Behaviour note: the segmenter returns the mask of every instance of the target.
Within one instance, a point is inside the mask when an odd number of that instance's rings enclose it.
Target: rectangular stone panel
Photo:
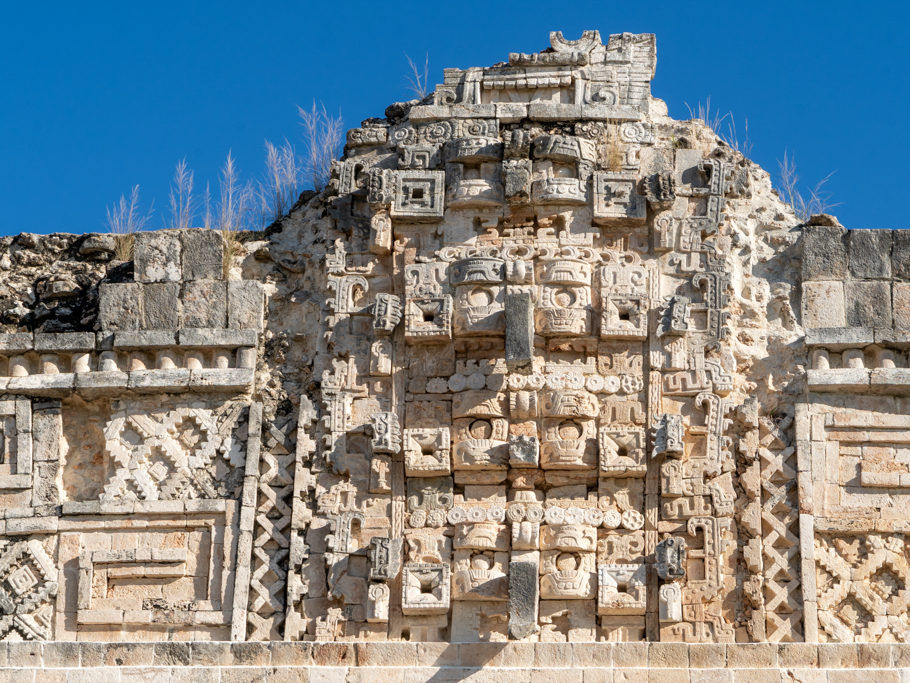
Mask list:
[[[518,370],[528,367],[532,360],[534,348],[534,334],[533,305],[531,294],[527,292],[506,293],[505,304],[506,326],[505,356],[507,365],[513,370]]]

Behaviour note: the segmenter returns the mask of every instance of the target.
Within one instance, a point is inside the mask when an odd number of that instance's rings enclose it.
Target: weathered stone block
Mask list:
[[[857,645],[853,643],[830,643],[819,646],[818,659],[818,667],[827,669],[856,668],[858,661],[858,652]]]
[[[892,327],[891,294],[890,283],[883,281],[853,281],[845,284],[847,326],[872,327]]]
[[[176,231],[163,230],[151,232],[136,232],[134,239],[134,274],[136,282],[150,282],[179,281],[181,277],[181,250],[180,233]]]
[[[727,646],[727,666],[732,669],[741,668],[776,668],[778,664],[778,646],[771,643],[738,643]]]
[[[94,350],[95,344],[95,335],[90,332],[73,332],[71,333],[36,333],[34,339],[34,347],[36,351],[80,351],[85,352]]]
[[[807,226],[803,228],[802,244],[803,248],[802,275],[803,281],[810,280],[843,280],[848,274],[848,258],[846,244],[847,230],[841,227],[815,226]]]
[[[538,580],[539,564],[539,552],[535,551],[513,552],[509,567],[509,631],[513,638],[520,639],[525,638],[534,633],[537,627],[537,623],[539,599],[539,584]]]
[[[34,410],[32,414],[32,444],[33,452],[32,459],[36,462],[57,462],[59,458],[59,452],[62,434],[61,411],[58,403],[57,405]]]
[[[892,271],[891,262],[892,240],[892,234],[890,230],[850,230],[848,234],[850,273],[854,278],[873,279],[890,278]]]
[[[315,643],[312,650],[312,655],[313,663],[318,666],[346,666],[355,664],[356,660],[355,655],[354,645],[350,643],[340,643],[324,642],[322,643]]]
[[[274,666],[305,667],[312,664],[312,643],[304,642],[270,642],[271,658],[270,663]]]
[[[235,329],[247,329],[260,330],[263,326],[263,302],[264,298],[262,284],[256,281],[232,281],[227,284],[228,312],[228,327]]]
[[[848,348],[872,344],[875,340],[875,331],[870,327],[841,327],[837,328],[806,328],[806,344],[812,346],[823,346],[830,349]]]
[[[118,236],[113,234],[101,234],[95,233],[86,235],[78,249],[80,255],[92,260],[105,260],[115,256]]]
[[[891,252],[892,276],[896,279],[906,280],[910,278],[910,230],[892,230],[892,248]]]
[[[622,642],[614,644],[613,653],[613,662],[615,667],[646,667],[648,664],[648,651],[649,643],[645,642]]]
[[[0,334],[0,351],[5,352],[24,352],[32,349],[34,344],[33,333],[23,333],[18,333]]]
[[[506,362],[510,369],[517,370],[528,367],[532,361],[534,348],[534,338],[533,305],[531,294],[527,292],[507,293],[505,299],[506,331],[505,350]]]
[[[530,160],[524,159],[512,159],[503,161],[503,170],[502,172],[505,196],[512,202],[526,202],[530,197],[530,188],[532,173],[532,165]]]
[[[229,665],[232,659],[231,648],[231,643],[223,642],[194,642],[191,646],[191,661],[194,666],[210,666]]]
[[[71,642],[47,642],[43,644],[43,666],[51,668],[78,668],[80,656],[79,647],[79,643]]]
[[[408,667],[418,665],[417,652],[417,643],[397,642],[372,642],[355,644],[356,658],[358,666],[377,666]]]
[[[706,643],[694,643],[689,645],[689,666],[694,669],[723,669],[726,665],[726,646],[722,644]]]
[[[892,282],[893,325],[896,331],[905,332],[910,331],[910,283]]]
[[[232,643],[230,647],[231,661],[232,665],[255,666],[262,666],[268,664],[270,660],[270,655],[268,644],[263,642],[241,642],[237,643]]]
[[[180,234],[182,260],[182,279],[186,281],[212,279],[221,279],[223,271],[224,241],[219,231],[210,229],[183,230]]]
[[[139,349],[170,348],[174,346],[176,342],[176,332],[169,330],[142,330],[140,331],[119,331],[114,334],[112,348],[117,349]]]
[[[98,318],[102,330],[139,330],[142,314],[141,285],[134,283],[102,283],[99,288],[99,309]]]
[[[502,648],[499,643],[479,643],[461,643],[459,646],[459,661],[462,666],[471,667],[493,667],[498,666],[501,660],[501,652]]]
[[[251,330],[242,330],[219,328],[186,328],[178,331],[177,336],[180,346],[206,348],[223,348],[254,347],[257,342],[257,334]]]
[[[154,658],[154,643],[109,643],[105,652],[104,659],[105,665],[118,667],[125,666],[148,666],[153,664]]]
[[[787,668],[815,668],[818,664],[818,645],[811,643],[782,643],[778,649],[778,662],[780,667]]]
[[[163,282],[159,283],[150,283],[142,285],[142,301],[143,321],[141,327],[146,330],[175,330],[179,323],[179,304],[180,284],[176,282]]]
[[[891,666],[891,645],[886,643],[859,643],[857,652],[858,658],[857,665],[862,669],[887,668]]]
[[[840,281],[809,281],[802,284],[802,323],[805,328],[826,328],[843,327],[846,323],[846,309],[844,297],[844,283]]]
[[[40,667],[42,662],[42,644],[38,642],[23,641],[25,642],[12,642],[6,644],[8,652],[8,665],[12,667]]]
[[[190,649],[192,644],[188,642],[160,642],[155,644],[154,649],[154,663],[158,666],[186,666],[190,664],[191,658],[191,654]]]
[[[196,280],[183,284],[181,327],[186,328],[224,328],[227,320],[227,295],[225,283],[217,280]]]
[[[660,668],[685,668],[689,666],[689,657],[688,648],[685,643],[657,642],[653,642],[649,644],[648,659],[648,666]]]
[[[539,439],[535,436],[518,435],[510,437],[509,443],[509,466],[515,468],[535,468],[539,466],[539,460],[540,446]]]

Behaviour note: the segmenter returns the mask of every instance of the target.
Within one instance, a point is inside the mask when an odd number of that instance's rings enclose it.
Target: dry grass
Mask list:
[[[109,231],[115,235],[115,258],[122,261],[132,260],[134,237],[134,233],[144,229],[151,217],[154,210],[150,208],[148,212],[143,213],[140,208],[139,194],[140,190],[138,183],[131,188],[129,199],[122,194],[118,202],[106,208],[106,221]]]
[[[224,246],[223,267],[223,276],[227,279],[235,257],[242,251],[238,233],[241,229],[241,223],[245,214],[250,210],[252,192],[249,185],[241,185],[237,165],[231,151],[229,151],[221,171],[219,181],[219,201],[217,215],[217,227],[221,232]]]
[[[285,215],[295,203],[300,191],[302,172],[301,162],[292,144],[286,138],[281,146],[277,146],[268,141],[265,142],[266,156],[266,172],[263,180],[258,183],[256,190],[260,213],[259,222],[263,228]]]
[[[329,116],[323,104],[318,106],[314,103],[309,111],[298,106],[298,111],[304,131],[304,150],[303,173],[317,192],[325,188],[331,176],[331,164],[339,155],[342,143],[343,122],[340,116]]]
[[[783,200],[790,205],[799,219],[806,222],[813,214],[827,213],[841,204],[832,202],[830,193],[826,191],[826,185],[835,172],[829,173],[805,193],[800,188],[795,161],[785,150],[783,160],[779,160],[778,192]]]
[[[189,169],[185,157],[176,166],[169,196],[169,201],[171,213],[171,228],[185,229],[190,227],[195,213],[195,200],[193,195],[194,173]]]
[[[289,213],[303,190],[310,183],[315,190],[322,191],[330,180],[333,161],[339,156],[343,139],[343,123],[340,116],[330,116],[323,105],[314,103],[309,111],[298,107],[304,134],[305,153],[300,157],[291,142],[286,139],[279,145],[265,141],[266,163],[265,172],[259,181],[241,183],[234,156],[229,152],[219,179],[219,197],[213,198],[211,185],[207,181],[201,197],[194,196],[194,175],[185,158],[177,163],[169,192],[170,215],[164,227],[180,229],[191,228],[201,209],[203,228],[220,230],[224,236],[227,254],[235,254],[238,250],[235,232],[241,230],[241,224],[253,229],[266,227]],[[110,232],[126,236],[118,240],[124,254],[131,249],[132,240],[128,235],[143,228],[151,215],[140,216],[138,209],[138,186],[134,186],[130,200],[122,196],[119,203],[108,208],[107,220]]]
[[[407,79],[409,84],[409,88],[419,100],[423,100],[429,93],[428,72],[428,52],[425,56],[425,61],[422,72],[418,66],[406,52],[405,55],[409,65],[410,73]]]
[[[221,232],[223,240],[223,252],[222,275],[224,279],[228,279],[235,257],[239,255],[242,251],[242,247],[238,232],[223,230]]]
[[[229,151],[221,170],[219,181],[219,201],[217,217],[217,225],[220,230],[234,231],[240,229],[242,217],[249,209],[251,191],[248,185],[244,186],[240,184],[239,173],[236,163],[231,151]]]
[[[719,110],[712,108],[710,95],[704,104],[699,102],[694,109],[686,103],[690,118],[702,120],[712,131],[732,149],[747,157],[751,155],[753,145],[749,138],[748,118],[744,123],[742,137],[738,133],[736,123],[732,112],[721,114]]]
[[[207,180],[204,194],[203,205],[204,209],[203,224],[203,228],[207,229],[211,229],[213,226],[212,201],[209,182]]]

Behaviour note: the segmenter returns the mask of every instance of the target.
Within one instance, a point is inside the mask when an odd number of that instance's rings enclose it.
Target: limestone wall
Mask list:
[[[323,681],[330,683],[385,681],[460,681],[540,683],[554,680],[567,683],[721,683],[797,681],[809,683],[851,683],[872,680],[888,683],[904,683],[910,664],[910,648],[904,644],[697,644],[632,642],[618,643],[418,643],[396,642],[318,643],[276,641],[240,643],[206,642],[119,643],[27,642],[0,645],[0,675],[6,680],[96,680],[129,682],[155,680],[200,681],[204,683],[258,681]]]
[[[822,641],[844,642],[902,639],[909,629],[902,593],[908,569],[906,533],[910,519],[910,462],[908,458],[908,342],[908,232],[900,231],[843,230],[836,227],[814,226],[806,230],[803,266],[803,314],[811,363],[807,368],[808,399],[798,406],[796,429],[799,442],[801,549],[805,573],[816,579],[815,591],[806,599],[806,624],[808,633]]]
[[[326,192],[305,194],[287,217],[226,250],[219,232],[195,230],[138,233],[129,262],[114,236],[19,236],[4,242],[0,262],[0,632],[7,641],[384,641],[539,644],[620,642],[735,643],[904,641],[906,635],[909,424],[906,417],[908,241],[902,231],[845,231],[829,216],[802,223],[772,190],[768,176],[697,121],[675,122],[649,90],[655,62],[655,36],[587,32],[575,42],[553,33],[550,49],[489,68],[452,69],[426,100],[397,104],[352,130]]]

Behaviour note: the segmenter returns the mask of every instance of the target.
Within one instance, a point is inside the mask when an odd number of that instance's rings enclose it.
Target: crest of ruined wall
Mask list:
[[[226,256],[218,231],[194,230],[138,233],[131,262],[117,261],[111,236],[20,236],[7,241],[0,263],[0,457],[0,635],[7,638],[70,640],[182,640],[643,641],[726,642],[903,639],[907,572],[904,547],[906,464],[904,241],[900,232],[846,231],[835,224],[803,226],[773,192],[768,176],[697,121],[675,122],[649,90],[656,59],[655,36],[588,32],[573,42],[554,32],[549,49],[488,68],[452,69],[425,100],[397,104],[352,130],[325,193],[305,193],[289,215],[264,232],[247,234],[236,257]]]

